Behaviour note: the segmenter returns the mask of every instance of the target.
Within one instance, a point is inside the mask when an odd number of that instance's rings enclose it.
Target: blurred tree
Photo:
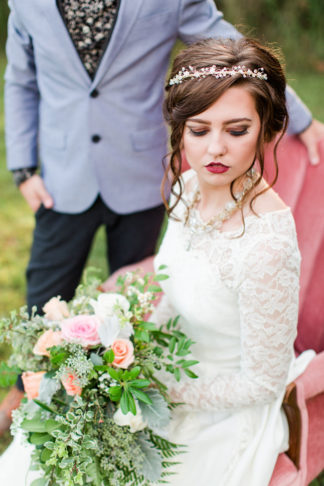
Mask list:
[[[323,40],[324,24],[324,0],[215,0],[217,7],[224,12],[225,19],[234,24],[246,35],[251,35],[258,38],[263,42],[275,42],[282,47],[289,69],[296,71],[311,68],[324,72],[324,44]],[[7,0],[0,0],[0,50],[3,50],[6,37],[6,27],[9,8]]]
[[[7,19],[9,11],[8,4],[7,0],[0,0],[0,51],[4,49],[5,42],[7,33]]]
[[[282,48],[289,69],[302,71],[309,67],[324,72],[324,44],[323,40],[324,24],[324,0],[243,0],[216,0],[217,7],[223,11],[225,19],[237,26],[244,34],[259,38],[263,42],[275,42]]]

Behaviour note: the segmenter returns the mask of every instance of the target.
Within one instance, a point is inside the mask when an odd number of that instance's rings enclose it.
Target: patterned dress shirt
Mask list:
[[[58,0],[59,9],[78,53],[89,76],[93,79],[99,65],[100,61],[109,41],[117,16],[120,0]]]

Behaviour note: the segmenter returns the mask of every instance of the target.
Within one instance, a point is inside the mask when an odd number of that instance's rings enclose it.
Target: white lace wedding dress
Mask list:
[[[315,354],[309,350],[296,360],[293,351],[298,312],[299,271],[300,259],[293,217],[289,208],[256,216],[246,216],[244,236],[237,238],[243,228],[229,233],[216,231],[192,235],[189,227],[180,222],[169,220],[168,228],[154,265],[166,264],[169,279],[161,282],[165,295],[153,318],[161,324],[169,317],[180,313],[182,330],[197,343],[193,347],[194,357],[201,363],[195,367],[200,379],[187,379],[185,383],[168,380],[169,389],[174,400],[185,403],[175,409],[169,433],[170,440],[188,445],[187,452],[180,457],[182,464],[177,467],[177,474],[170,478],[171,486],[268,486],[278,454],[288,448],[288,432],[286,420],[281,405],[286,385],[302,372]],[[185,206],[181,201],[174,211],[183,220],[186,213]],[[193,171],[188,171],[183,177],[186,183],[192,177],[196,179]],[[189,205],[193,196],[193,192],[185,197]]]
[[[288,433],[286,421],[281,405],[286,385],[305,369],[314,353],[306,352],[296,360],[293,351],[298,311],[299,267],[300,259],[293,218],[289,208],[263,215],[246,217],[245,234],[239,238],[233,237],[242,231],[223,233],[216,231],[192,236],[189,228],[180,222],[170,220],[164,240],[155,261],[156,267],[166,263],[170,278],[162,282],[165,294],[152,319],[163,324],[170,316],[181,315],[181,328],[194,340],[193,357],[201,362],[194,368],[200,378],[183,380],[180,385],[168,378],[169,389],[175,400],[185,403],[174,410],[168,437],[175,442],[187,445],[187,451],[179,457],[181,464],[174,469],[178,473],[169,479],[171,486],[268,486],[278,454],[288,447]],[[0,460],[0,484],[4,486],[23,486],[30,484],[31,476],[26,477],[29,461],[29,451],[15,440]],[[183,219],[186,206],[181,202],[175,211]],[[188,171],[183,179],[195,177],[193,171]],[[187,194],[189,202],[193,194]]]

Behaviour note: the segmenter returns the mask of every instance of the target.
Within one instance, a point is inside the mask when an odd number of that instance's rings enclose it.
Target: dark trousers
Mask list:
[[[77,214],[68,214],[60,213],[40,207],[36,214],[36,223],[30,260],[27,269],[27,302],[29,310],[36,304],[39,312],[47,301],[54,296],[60,295],[64,300],[69,301],[73,296],[76,288],[79,283],[96,232],[101,225],[105,225],[108,242],[107,249],[107,258],[111,273],[125,265],[138,262],[148,256],[154,254],[164,215],[164,205],[150,209],[123,215],[117,214],[106,206],[99,196],[94,204],[85,212]]]

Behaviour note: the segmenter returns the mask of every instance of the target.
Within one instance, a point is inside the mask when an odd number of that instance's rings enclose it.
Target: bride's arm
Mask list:
[[[172,386],[170,390],[172,398],[176,401],[186,403],[191,408],[210,410],[237,408],[252,405],[271,403],[284,391],[290,364],[293,357],[293,343],[295,338],[298,313],[299,267],[299,254],[296,243],[280,235],[261,239],[246,255],[242,255],[242,270],[237,290],[239,302],[241,335],[241,367],[237,372],[216,375],[207,381],[202,379]]]

